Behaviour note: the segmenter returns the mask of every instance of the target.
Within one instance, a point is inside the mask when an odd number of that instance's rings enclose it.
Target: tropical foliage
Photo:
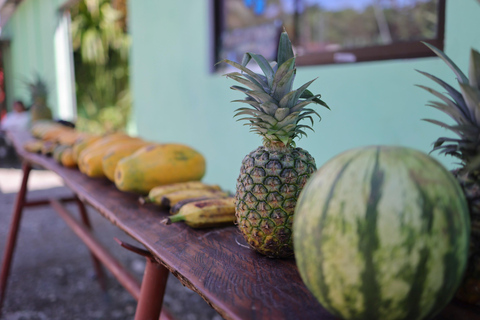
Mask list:
[[[131,95],[129,85],[128,55],[130,43],[130,38],[126,31],[126,18],[125,1],[93,0],[83,0],[71,10],[72,21],[71,25],[74,56],[75,75],[78,115],[77,127],[82,130],[97,133],[120,130],[126,128],[131,107]]]

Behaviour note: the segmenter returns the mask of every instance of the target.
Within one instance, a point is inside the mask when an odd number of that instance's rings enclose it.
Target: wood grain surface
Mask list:
[[[28,132],[16,132],[8,134],[21,158],[35,165],[56,172],[70,189],[83,201],[92,206],[113,224],[141,243],[154,255],[158,262],[164,265],[185,285],[199,294],[218,312],[226,319],[314,319],[326,320],[336,319],[321,306],[304,285],[297,270],[294,259],[269,259],[248,248],[241,235],[234,226],[230,227],[195,230],[182,223],[166,225],[159,222],[169,214],[153,205],[139,205],[137,194],[121,192],[117,190],[114,184],[106,179],[94,179],[82,174],[76,169],[71,169],[60,166],[52,158],[26,152],[21,146],[32,138]],[[437,318],[462,320],[464,314],[468,314],[470,319],[475,319],[475,315],[480,315],[480,308],[471,308],[451,303]]]

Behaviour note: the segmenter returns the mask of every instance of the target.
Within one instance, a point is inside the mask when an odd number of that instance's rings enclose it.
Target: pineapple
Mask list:
[[[432,151],[439,150],[441,154],[450,155],[459,159],[461,166],[453,172],[463,188],[469,207],[471,222],[471,232],[469,260],[465,281],[457,293],[457,297],[465,301],[476,304],[480,304],[480,53],[473,49],[471,50],[469,71],[468,77],[440,50],[431,45],[425,44],[434,52],[454,71],[461,91],[457,90],[439,78],[424,72],[420,72],[447,90],[448,96],[425,86],[418,86],[437,96],[441,101],[431,101],[429,105],[444,112],[456,121],[456,125],[448,125],[440,121],[429,119],[425,120],[454,132],[459,138],[440,137],[436,140]]]
[[[32,122],[39,120],[52,120],[52,113],[48,106],[46,105],[47,101],[48,91],[46,83],[38,75],[36,81],[28,83],[27,84],[30,92],[31,100],[32,105],[30,109],[31,114]]]
[[[306,135],[304,129],[312,129],[307,125],[298,124],[301,120],[308,119],[313,124],[313,115],[320,117],[316,111],[305,107],[313,102],[328,108],[318,95],[312,94],[307,88],[314,80],[308,82],[296,90],[292,90],[296,69],[292,45],[285,31],[280,36],[277,58],[277,62],[269,63],[263,56],[252,53],[246,53],[241,64],[228,60],[223,61],[243,72],[229,72],[226,76],[248,87],[232,86],[231,89],[247,94],[245,100],[234,100],[249,105],[237,109],[235,116],[246,116],[242,120],[246,120],[252,131],[263,137],[263,145],[254,150],[243,159],[237,183],[236,194],[236,215],[238,227],[251,247],[261,253],[269,257],[288,257],[293,255],[292,232],[293,215],[297,199],[307,180],[316,169],[315,160],[307,151],[295,147],[294,139]],[[245,67],[252,58],[257,63],[264,75],[258,74]]]

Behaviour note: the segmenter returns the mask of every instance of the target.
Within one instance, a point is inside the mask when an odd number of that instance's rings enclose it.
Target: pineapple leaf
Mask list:
[[[231,102],[236,102],[245,103],[250,105],[256,109],[256,110],[261,111],[262,111],[262,108],[261,108],[259,103],[255,101],[247,100],[234,100]],[[238,108],[236,111],[239,110]]]
[[[279,100],[289,92],[292,90],[293,83],[295,78],[296,69],[293,69],[289,71],[277,82],[275,79],[272,89],[272,93],[273,97],[277,100]]]
[[[291,139],[291,137],[287,136],[280,136],[279,138],[282,143],[286,146],[287,146],[291,143],[289,143]]]
[[[463,110],[456,104],[444,95],[437,91],[428,87],[421,85],[417,85],[417,87],[419,87],[429,92],[437,97],[446,103],[446,108],[439,108],[435,106],[432,106],[444,112],[450,116],[459,123],[463,123],[463,119],[470,120],[469,114],[465,114]]]
[[[458,143],[462,141],[461,139],[450,138],[446,137],[440,137],[435,141],[434,146],[436,148],[440,146],[445,142],[454,142]]]
[[[268,87],[272,87],[273,80],[274,76],[274,72],[271,66],[267,60],[261,55],[256,54],[252,53],[246,53],[246,55],[249,55],[258,65],[262,70],[267,79]]]
[[[480,90],[480,53],[472,48],[471,52],[470,59],[469,73],[470,85],[475,88]]]
[[[310,100],[325,107],[330,110],[329,106],[323,101],[320,99],[318,99],[322,96],[319,94],[315,95],[310,91],[308,89],[304,89],[306,90],[301,94],[300,99],[305,99]]]
[[[480,125],[480,90],[473,87],[468,84],[466,84],[460,83],[459,86],[460,84],[461,91],[465,99],[465,101],[470,110],[474,113],[474,116],[475,124]]]
[[[480,155],[478,155],[474,157],[473,158],[472,160],[471,158],[465,167],[465,170],[468,172],[475,170],[477,170],[480,166]]]
[[[283,31],[280,36],[278,51],[277,56],[277,62],[279,67],[281,67],[283,63],[294,57],[294,55],[291,42],[286,31]]]
[[[423,42],[427,47],[428,47],[438,56],[453,70],[457,77],[457,80],[461,83],[468,84],[469,82],[468,78],[465,75],[451,59],[443,52],[439,49],[429,43]]]
[[[287,115],[289,115],[290,111],[290,109],[286,108],[278,108],[275,112],[275,118],[277,121],[281,121],[284,120]]]
[[[286,117],[281,121],[280,121],[276,127],[280,128],[284,128],[286,126],[291,124],[295,124],[297,123],[298,113],[292,113]]]
[[[295,112],[303,110],[304,107],[314,102],[310,100],[308,100],[306,101],[300,102],[290,109],[292,111],[290,112]]]
[[[257,74],[244,66],[233,61],[226,59],[219,62],[224,62],[244,72],[256,80],[257,82],[262,83],[262,82],[268,86],[268,84],[265,80],[264,77],[258,74]]]
[[[281,99],[279,103],[280,107],[285,108],[292,108],[297,102],[302,94],[309,85],[317,79],[317,78],[314,79],[306,83],[296,90],[292,91],[286,95]]]
[[[432,75],[422,71],[416,70],[418,72],[424,75],[440,85],[445,89],[456,103],[461,109],[465,115],[470,115],[467,117],[473,124],[474,122],[474,114],[472,114],[468,108],[463,96],[460,92],[442,80]]]
[[[460,114],[461,113],[453,113],[456,111],[451,110],[450,106],[447,104],[435,101],[431,101],[425,105],[434,108],[443,112],[447,114],[459,124],[464,123],[463,119]]]
[[[247,91],[249,92],[245,92],[248,96],[252,98],[256,101],[261,104],[267,102],[273,103],[276,104],[276,101],[268,94],[262,91]]]
[[[287,93],[291,91],[293,83],[293,79],[295,71],[295,58],[291,58],[281,65],[275,73],[273,82],[272,87],[272,91],[274,96],[278,101],[282,97]]]
[[[275,118],[269,115],[265,114],[261,114],[257,116],[259,118],[265,122],[266,122],[273,126],[274,124],[275,126],[278,122]]]
[[[277,109],[278,109],[278,105],[274,103],[270,102],[267,101],[267,102],[262,103],[260,106],[264,112],[264,113],[268,114],[272,116],[274,116]]]
[[[240,91],[246,94],[249,92],[250,92],[250,90],[246,88],[238,86],[233,86],[229,87],[233,90],[235,90]]]
[[[232,79],[248,87],[253,90],[259,91],[263,90],[263,87],[254,82],[248,80],[244,78],[240,75],[242,74],[234,72],[236,73],[230,73],[226,75],[227,77]]]

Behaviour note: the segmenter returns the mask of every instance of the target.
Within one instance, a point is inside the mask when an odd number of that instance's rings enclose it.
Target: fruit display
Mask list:
[[[470,229],[467,204],[461,188],[452,174],[430,156],[409,148],[374,146],[346,151],[330,160],[313,175],[303,190],[298,200],[294,221],[294,241],[296,262],[303,280],[312,293],[326,309],[339,318],[372,320],[377,319],[430,319],[450,301],[462,279],[467,261]]]
[[[142,141],[137,138],[133,138],[126,135],[118,135],[116,136],[108,136],[97,141],[82,151],[78,159],[78,166],[81,172],[85,174],[90,177],[105,177],[105,174],[103,170],[103,158],[110,147],[121,145],[128,143],[132,141]]]
[[[181,201],[184,201],[189,199],[202,197],[209,198],[220,198],[225,197],[228,195],[226,192],[214,190],[190,189],[186,190],[181,190],[169,193],[162,196],[156,199],[155,203],[161,206],[170,208],[174,206]]]
[[[115,144],[111,146],[106,150],[102,159],[102,166],[104,175],[111,181],[114,182],[114,175],[117,163],[122,159],[129,156],[142,147],[153,144],[139,139],[137,140],[133,139],[130,141],[126,141],[123,143]]]
[[[36,139],[35,140],[31,140],[27,142],[23,145],[23,148],[27,151],[33,153],[40,153],[42,149],[43,145],[44,142],[40,140]]]
[[[168,224],[179,222],[184,222],[189,226],[195,228],[205,228],[222,226],[227,225],[233,225],[236,219],[235,214],[235,197],[225,197],[227,198],[215,199],[207,199],[190,202],[185,204],[179,208],[178,212],[168,218],[163,220],[163,223]]]
[[[221,188],[217,185],[210,185],[203,183],[199,181],[189,181],[187,182],[175,183],[164,185],[157,186],[151,189],[146,197],[141,197],[139,201],[143,204],[146,203],[153,203],[160,204],[163,197],[174,192],[185,191],[197,190],[210,192],[213,191],[221,191]]]
[[[73,153],[72,153],[74,161],[78,162],[78,159],[81,152],[90,145],[97,141],[101,139],[102,137],[98,135],[88,135],[86,136],[81,137],[73,144],[72,149]]]
[[[115,184],[119,190],[135,192],[146,194],[156,186],[174,183],[201,180],[205,173],[206,163],[204,158],[199,152],[188,146],[180,144],[160,144],[156,145],[152,145],[141,148],[131,155],[119,161],[116,167],[115,174]]]
[[[425,44],[435,53],[451,68],[456,76],[460,90],[455,89],[444,81],[426,72],[418,71],[438,84],[447,92],[448,96],[428,87],[420,86],[442,101],[430,101],[429,106],[442,111],[451,117],[457,124],[451,125],[435,120],[429,119],[425,120],[452,131],[456,134],[459,138],[441,137],[435,141],[433,150],[460,159],[462,165],[453,172],[462,187],[468,203],[471,222],[471,231],[469,261],[465,280],[458,292],[457,297],[467,302],[480,305],[480,152],[478,147],[480,127],[480,52],[471,49],[468,77],[458,68],[456,64],[441,51],[433,46]]]
[[[238,227],[251,247],[261,253],[270,257],[288,257],[293,255],[292,232],[293,215],[298,196],[310,176],[316,169],[314,158],[307,151],[295,146],[294,139],[307,134],[304,129],[311,129],[309,125],[299,124],[303,120],[309,120],[313,123],[313,116],[320,117],[316,111],[306,107],[313,102],[329,108],[320,98],[320,95],[311,93],[307,88],[313,81],[309,81],[296,90],[292,90],[294,78],[296,73],[295,58],[287,33],[283,32],[280,37],[277,58],[277,62],[269,63],[263,56],[247,52],[241,64],[228,60],[222,61],[242,71],[229,73],[226,76],[249,88],[234,85],[230,88],[244,93],[247,97],[243,100],[236,100],[250,106],[237,109],[236,116],[246,116],[242,120],[246,120],[252,131],[263,137],[263,145],[254,150],[243,159],[237,183],[236,194],[236,212]],[[247,68],[248,62],[253,59],[264,74],[258,74]]]
[[[71,168],[76,167],[77,165],[76,161],[73,158],[73,150],[71,147],[67,147],[62,153],[60,157],[60,161],[63,166]]]

